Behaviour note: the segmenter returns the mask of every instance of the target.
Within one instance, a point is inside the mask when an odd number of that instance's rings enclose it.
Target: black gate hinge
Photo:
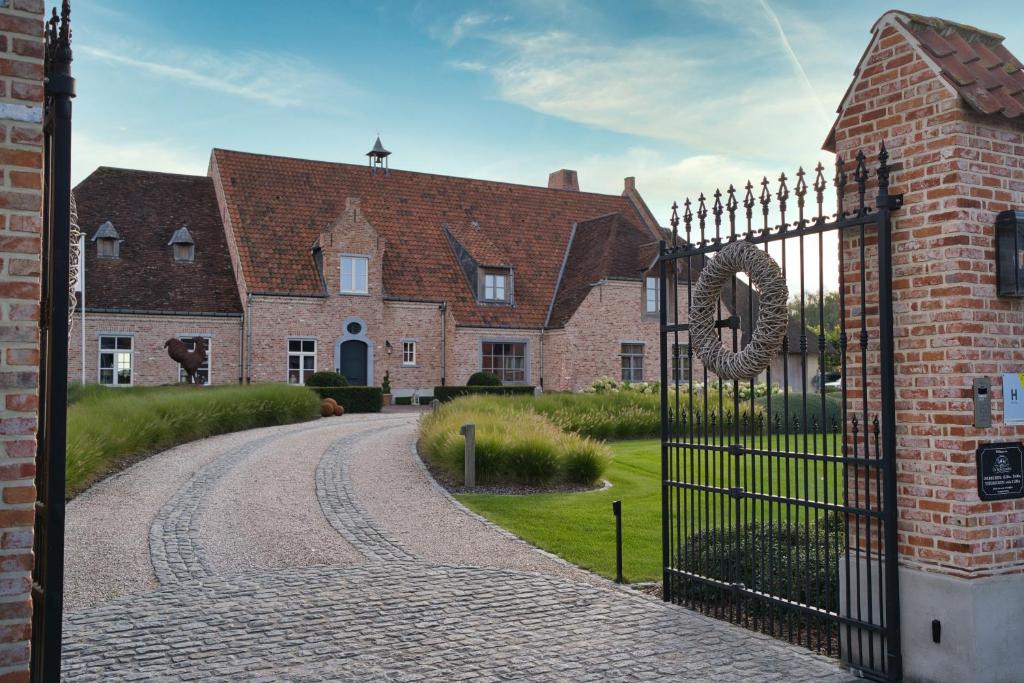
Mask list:
[[[715,329],[728,328],[738,330],[741,326],[741,318],[735,314],[729,317],[715,322]]]
[[[728,489],[728,495],[734,498],[742,498],[745,493],[745,489],[742,487],[732,487]]]
[[[880,206],[879,208],[885,208],[891,211],[901,209],[904,203],[904,196],[903,192],[898,194],[890,194],[885,197],[886,200],[884,206]]]

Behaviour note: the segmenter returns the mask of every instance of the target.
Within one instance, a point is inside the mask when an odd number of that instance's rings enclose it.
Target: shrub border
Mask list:
[[[443,403],[461,396],[481,394],[502,395],[534,395],[535,387],[531,385],[513,385],[497,386],[475,385],[456,385],[454,386],[434,386],[433,396]]]
[[[316,387],[310,386],[309,388],[316,392],[322,399],[331,398],[344,408],[346,413],[368,413],[381,412],[383,405],[383,390],[379,387],[354,386],[334,387]]]

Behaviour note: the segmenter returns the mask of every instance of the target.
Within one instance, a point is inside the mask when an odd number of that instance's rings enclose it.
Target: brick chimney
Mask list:
[[[579,186],[577,173],[575,170],[562,169],[553,172],[549,175],[548,186],[551,189],[556,189],[574,191],[579,192]]]

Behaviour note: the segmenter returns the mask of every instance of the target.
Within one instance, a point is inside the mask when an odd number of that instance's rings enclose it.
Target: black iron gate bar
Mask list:
[[[68,0],[64,0],[59,18],[55,9],[45,28],[44,73],[44,158],[41,308],[40,312],[39,421],[36,462],[36,500],[34,535],[34,563],[32,575],[32,647],[30,665],[31,681],[60,681],[63,587],[67,364],[68,355],[71,205],[71,99],[75,94],[75,81],[71,76],[70,9]]]
[[[672,205],[672,246],[662,243],[660,261],[662,444],[662,529],[664,598],[844,658],[865,675],[882,680],[898,680],[901,675],[896,539],[895,418],[892,332],[890,211],[900,208],[902,197],[889,194],[888,154],[882,145],[875,173],[878,192],[874,209],[866,203],[870,175],[864,153],[858,153],[850,185],[845,163],[837,159],[834,183],[837,196],[837,214],[824,214],[825,170],[818,164],[811,187],[802,168],[795,175],[796,220],[789,224],[786,215],[790,193],[784,173],[773,196],[766,177],[756,198],[750,182],[741,202],[734,187],[714,193],[712,204],[701,194],[694,214],[689,198],[684,203],[682,241],[678,205]],[[742,239],[765,248],[777,244],[784,278],[788,270],[787,244],[797,252],[799,348],[799,393],[791,390],[789,334],[782,340],[780,396],[769,390],[758,400],[755,380],[726,382],[703,368],[703,383],[696,387],[688,323],[679,323],[679,286],[685,286],[687,311],[692,303],[691,289],[705,259],[728,243]],[[742,336],[751,334],[757,315],[756,296],[748,286],[742,302],[737,276],[719,302],[717,325],[725,342],[738,352]],[[826,341],[824,234],[836,233],[839,245],[838,339]],[[868,326],[867,244],[871,239],[877,250],[879,335],[872,346]],[[829,401],[825,384],[826,352],[838,352],[841,381],[839,406]],[[808,325],[816,326],[817,388],[810,393]],[[809,273],[806,263],[806,241],[817,237],[818,273]],[[848,407],[853,399],[848,371],[859,365],[859,411]],[[847,315],[860,320],[855,348],[849,346]],[[845,281],[849,258],[858,258],[859,283]],[[817,301],[808,302],[808,275],[816,275]],[[817,210],[810,217],[804,212],[810,192]],[[778,210],[779,224],[768,222],[773,206]],[[764,372],[765,385],[772,387],[772,368]],[[877,355],[879,368],[869,373],[869,363]],[[847,297],[856,295],[858,307],[848,305]],[[848,190],[855,206],[845,208]]]

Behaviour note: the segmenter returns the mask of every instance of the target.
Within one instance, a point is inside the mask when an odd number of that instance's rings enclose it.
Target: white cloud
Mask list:
[[[175,81],[185,85],[277,107],[300,107],[309,105],[324,92],[354,95],[356,90],[332,73],[323,70],[304,58],[290,54],[254,51],[227,54],[198,49],[161,49],[162,58],[158,59],[150,55],[150,51],[126,44],[117,45],[113,48],[102,48],[87,44],[78,44],[75,54],[141,71],[155,77]]]
[[[453,46],[480,27],[490,23],[495,20],[491,16],[477,13],[470,12],[460,16],[453,23],[444,34],[443,39],[449,46]]]
[[[522,31],[480,29],[476,35],[490,46],[471,58],[450,63],[456,68],[483,70],[493,77],[500,98],[538,112],[606,130],[680,143],[704,152],[749,158],[807,160],[816,157],[832,120],[825,103],[839,102],[848,75],[824,79],[822,69],[832,75],[835,63],[818,55],[828,55],[828,44],[814,34],[821,31],[804,19],[791,22],[789,16],[776,12],[763,0],[751,0],[737,4],[692,0],[690,6],[722,23],[724,33],[700,37],[676,37],[667,26],[664,35],[630,39],[604,40],[572,30]],[[809,60],[814,63],[814,83],[803,66]],[[684,21],[685,5],[677,16]]]
[[[77,184],[101,165],[135,169],[201,175],[206,173],[210,150],[200,148],[188,149],[162,142],[131,140],[122,138],[118,140],[99,140],[76,129],[72,139],[72,183]]]

